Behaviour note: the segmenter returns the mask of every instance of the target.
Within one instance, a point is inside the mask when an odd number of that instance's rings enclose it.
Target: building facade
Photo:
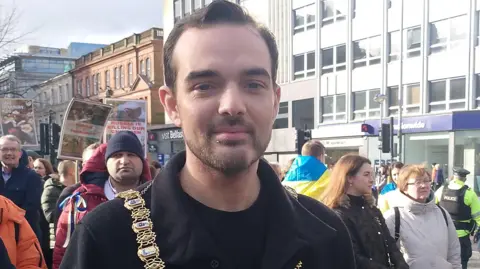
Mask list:
[[[65,113],[72,98],[72,90],[73,82],[72,75],[68,72],[57,76],[35,86],[34,89],[37,94],[35,101],[35,114],[37,129],[35,130],[40,130],[40,123],[49,123],[49,116],[52,115],[52,122],[62,125]],[[38,139],[40,139],[40,131],[37,131]]]
[[[35,98],[36,94],[32,87],[60,74],[64,73],[66,69],[73,66],[75,58],[68,55],[68,49],[26,45],[19,48],[11,55],[0,61],[0,96],[15,98]]]
[[[165,120],[164,111],[159,99],[158,91],[159,87],[163,85],[164,80],[163,75],[163,30],[158,28],[151,28],[139,34],[135,34],[126,38],[80,57],[75,63],[75,68],[71,71],[74,83],[72,95],[77,98],[83,98],[101,101],[105,98],[117,98],[137,100],[147,100],[147,118],[148,124],[163,124]]]

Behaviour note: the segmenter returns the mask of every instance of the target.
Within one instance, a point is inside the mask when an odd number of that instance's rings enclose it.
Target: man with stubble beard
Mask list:
[[[121,192],[118,198],[103,204],[84,218],[77,228],[60,269],[169,268],[282,269],[355,269],[355,261],[347,228],[336,214],[317,201],[283,188],[276,174],[267,162],[261,159],[270,140],[273,124],[278,112],[281,88],[276,84],[278,53],[274,38],[268,29],[259,25],[239,6],[228,1],[218,0],[182,20],[175,25],[164,45],[165,86],[158,91],[165,110],[175,125],[182,128],[187,150],[174,155],[151,184],[146,184],[133,191]]]

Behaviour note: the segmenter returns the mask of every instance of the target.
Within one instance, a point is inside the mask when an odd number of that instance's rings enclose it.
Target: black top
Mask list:
[[[232,226],[230,232],[240,234],[236,235],[230,234],[227,238],[217,239],[222,233],[226,233],[230,227],[223,227],[210,221],[202,221],[209,213],[196,212],[197,208],[185,194],[180,184],[179,174],[185,163],[187,153],[183,152],[174,156],[155,179],[152,185],[143,196],[147,206],[151,211],[151,217],[156,235],[156,242],[160,250],[160,256],[166,264],[166,268],[182,269],[196,268],[236,269],[239,259],[243,256],[254,255],[247,263],[259,264],[257,256],[261,256],[261,269],[292,269],[299,265],[304,269],[356,269],[351,241],[347,229],[339,217],[324,205],[310,198],[300,195],[296,198],[284,189],[275,173],[267,162],[260,160],[257,172],[261,182],[262,192],[265,192],[269,202],[264,205],[261,201],[258,210],[255,204],[251,211],[243,212],[251,219],[241,220],[247,225],[261,228],[251,228],[250,235],[245,236],[248,232],[246,228],[239,228],[239,224]],[[124,201],[118,198],[100,205],[84,217],[76,227],[74,234],[59,269],[116,269],[120,268],[143,269],[144,265],[137,256],[138,247],[135,234],[132,230],[132,220],[130,212],[124,206]],[[252,216],[263,211],[269,229],[261,230],[262,221],[254,220]],[[238,247],[227,239],[244,241]],[[221,222],[228,223],[231,219],[226,220],[219,214]],[[222,231],[211,234],[211,230],[216,228]],[[252,242],[259,246],[249,245],[245,242]],[[241,232],[246,238],[240,238]],[[260,194],[260,202],[264,195]],[[144,185],[138,189],[145,189]]]
[[[356,259],[358,269],[388,269],[390,261],[394,264],[396,269],[408,269],[408,266],[397,246],[395,241],[391,236],[381,212],[372,204],[368,203],[363,196],[356,196],[348,195],[348,201],[335,209],[342,217],[350,232]]]
[[[227,212],[214,209],[206,206],[186,194],[199,219],[211,236],[214,242],[224,254],[231,262],[232,268],[240,269],[247,268],[253,269],[260,268],[264,250],[265,236],[267,225],[267,212],[268,196],[262,187],[258,198],[251,207],[245,210],[237,212]]]

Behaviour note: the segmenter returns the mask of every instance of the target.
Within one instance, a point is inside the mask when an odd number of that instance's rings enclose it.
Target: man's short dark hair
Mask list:
[[[185,17],[175,24],[164,45],[164,72],[166,85],[175,92],[175,86],[177,72],[173,62],[173,52],[180,37],[188,28],[206,28],[211,26],[224,24],[239,25],[249,25],[254,27],[265,41],[268,48],[271,60],[272,83],[276,84],[276,80],[278,65],[278,50],[274,36],[269,29],[257,23],[241,6],[225,0],[216,0],[206,7],[199,10],[190,15]]]

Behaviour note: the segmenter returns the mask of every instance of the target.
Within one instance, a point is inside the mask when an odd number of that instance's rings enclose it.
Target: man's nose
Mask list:
[[[246,110],[244,99],[244,95],[242,92],[240,87],[236,85],[230,86],[224,90],[221,96],[219,106],[219,114],[224,115],[229,115],[233,116],[245,114]]]

